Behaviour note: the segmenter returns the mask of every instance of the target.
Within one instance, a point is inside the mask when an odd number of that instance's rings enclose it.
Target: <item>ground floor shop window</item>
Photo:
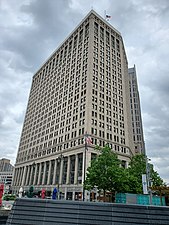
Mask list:
[[[73,197],[73,192],[67,192],[66,200],[74,200],[72,199]]]

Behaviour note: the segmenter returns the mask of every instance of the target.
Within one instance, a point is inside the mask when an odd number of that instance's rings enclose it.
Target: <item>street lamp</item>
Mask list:
[[[86,152],[88,149],[88,144],[91,144],[92,142],[90,137],[88,133],[87,135],[87,131],[84,136],[85,144],[84,159],[84,165],[83,172],[84,170],[84,174],[83,178],[84,176],[83,185],[83,201],[85,201],[85,191],[84,184],[86,176]]]
[[[152,184],[152,181],[150,173],[150,164],[147,162],[152,160],[148,158],[147,157],[146,155],[146,172],[147,182],[148,188],[148,192],[150,196],[150,205],[152,205],[152,192],[151,188]]]
[[[58,201],[60,198],[60,189],[59,191],[60,187],[60,182],[59,184],[60,180],[60,174],[62,177],[61,170],[61,164],[63,157],[62,152],[60,156],[58,156],[57,161],[60,165],[59,175],[58,182]]]

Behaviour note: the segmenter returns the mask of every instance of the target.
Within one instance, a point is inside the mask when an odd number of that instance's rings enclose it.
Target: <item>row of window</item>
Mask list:
[[[74,132],[73,131],[70,137],[70,133],[66,134],[64,137],[62,136],[49,141],[39,145],[37,145],[31,149],[29,146],[26,147],[25,151],[20,152],[18,155],[17,160],[27,160],[42,156],[47,154],[51,154],[56,152],[59,151],[84,144],[84,140],[83,136],[81,139],[74,139],[77,135],[77,131]],[[114,136],[110,133],[106,132],[106,138],[105,136],[105,132],[101,130],[98,131],[98,136],[101,138],[116,142],[121,144],[125,144],[125,138],[123,137],[119,137],[118,135],[114,135]],[[92,143],[95,145],[105,146],[106,142],[101,140],[99,140],[96,138],[90,138],[92,139]],[[91,132],[93,135],[97,135],[97,129],[93,128],[91,128]],[[84,134],[84,128],[80,129],[79,128],[79,132],[78,136]],[[116,150],[116,147],[111,147],[115,145],[110,144],[110,147],[115,150]],[[120,134],[124,136],[123,129]],[[44,150],[53,146],[56,146],[52,148],[47,150]],[[34,152],[36,153],[31,155],[31,153],[34,153]],[[65,139],[65,143],[63,143],[64,141]],[[27,149],[28,149],[29,147],[29,151]]]

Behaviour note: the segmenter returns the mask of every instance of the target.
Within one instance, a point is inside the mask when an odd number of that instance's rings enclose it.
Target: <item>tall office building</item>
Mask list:
[[[4,172],[13,171],[13,167],[14,168],[10,162],[10,160],[5,158],[1,158],[3,159],[0,159],[0,172]]]
[[[144,154],[145,154],[145,146],[143,132],[142,120],[141,113],[140,101],[138,88],[137,81],[137,77],[136,73],[135,64],[134,67],[128,69],[129,77],[130,98],[130,102],[132,118],[133,136],[134,143],[135,147],[135,153]]]
[[[135,154],[132,133],[132,125],[131,118],[128,67],[127,59],[121,34],[105,20],[92,10],[83,20],[34,75],[22,132],[16,161],[13,185],[13,190],[17,192],[21,185],[26,191],[32,184],[38,190],[45,188],[51,191],[54,187],[58,187],[62,198],[71,199],[81,199],[83,192],[84,173],[91,161],[97,153],[95,149],[95,145],[105,146],[107,143],[113,151],[117,152],[119,158],[122,162],[123,167],[127,165],[133,155]],[[93,144],[88,144],[88,150],[85,151],[84,135],[87,133],[91,138]]]

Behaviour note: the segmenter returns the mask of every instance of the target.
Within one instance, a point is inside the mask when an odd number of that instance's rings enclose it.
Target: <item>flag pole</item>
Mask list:
[[[87,144],[87,131],[84,136],[85,140],[85,144],[84,155],[84,174],[83,178],[84,176],[83,187],[83,201],[85,201],[85,189],[84,185],[85,179],[86,175],[85,177],[86,173],[86,158]]]
[[[106,10],[104,10],[104,18],[106,21]]]

